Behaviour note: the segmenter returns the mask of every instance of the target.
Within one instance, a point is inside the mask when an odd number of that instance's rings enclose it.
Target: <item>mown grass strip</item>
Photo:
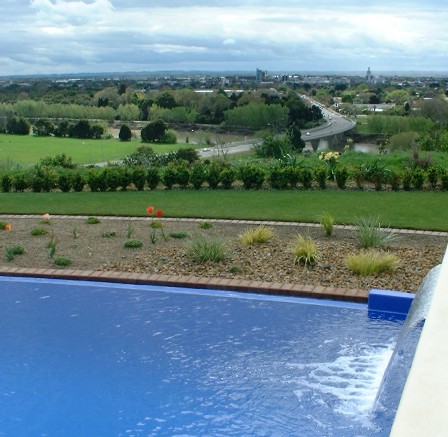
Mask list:
[[[56,214],[128,216],[147,216],[146,207],[150,205],[162,209],[165,217],[217,218],[290,221],[305,222],[318,222],[323,211],[331,213],[337,224],[354,224],[359,217],[375,216],[380,218],[383,225],[399,228],[422,229],[448,231],[448,192],[394,192],[322,191],[303,191],[299,190],[285,191],[217,190],[158,190],[141,192],[65,193],[0,193],[0,214],[41,214],[45,213]]]

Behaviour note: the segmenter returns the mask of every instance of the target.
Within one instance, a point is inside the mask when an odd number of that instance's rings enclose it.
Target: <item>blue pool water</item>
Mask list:
[[[102,283],[30,279],[0,278],[0,436],[364,436],[388,435],[391,423],[382,423],[370,414],[380,382],[403,322],[369,319],[365,305],[198,290]]]

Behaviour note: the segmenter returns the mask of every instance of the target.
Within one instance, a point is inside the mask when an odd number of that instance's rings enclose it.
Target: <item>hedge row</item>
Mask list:
[[[286,165],[279,163],[266,168],[254,162],[236,166],[224,161],[196,162],[192,164],[185,161],[171,163],[165,167],[119,166],[108,166],[100,168],[78,168],[72,169],[40,165],[28,170],[8,172],[1,175],[0,188],[3,192],[21,191],[46,192],[57,190],[64,192],[88,190],[92,191],[141,190],[162,188],[171,189],[175,187],[199,189],[203,187],[229,189],[233,188],[256,189],[266,188],[277,189],[310,189],[314,187],[324,189],[331,187],[363,189],[366,185],[377,190],[388,188],[395,190],[410,190],[437,189],[448,190],[448,170],[437,166],[432,166],[425,169],[418,167],[391,171],[384,168],[351,168],[341,165],[330,168],[321,163],[314,167],[303,165]]]

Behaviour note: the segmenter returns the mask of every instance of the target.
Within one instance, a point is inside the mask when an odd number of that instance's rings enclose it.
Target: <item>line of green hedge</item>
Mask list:
[[[309,189],[316,188],[361,189],[368,187],[379,191],[384,189],[399,190],[448,190],[448,170],[438,165],[433,165],[426,168],[416,166],[390,170],[375,163],[368,166],[349,167],[341,164],[329,166],[322,162],[314,166],[299,164],[287,164],[279,162],[266,167],[254,162],[249,162],[237,165],[224,161],[213,160],[209,161],[197,161],[191,164],[185,161],[173,162],[164,167],[153,166],[146,168],[139,166],[119,165],[90,168],[78,168],[72,169],[41,165],[28,170],[18,170],[5,173],[0,177],[0,189],[4,192],[21,192],[25,191],[44,192],[59,190],[63,192],[92,190],[93,191],[141,190],[162,188],[171,189],[175,187],[200,189],[206,187],[213,189],[219,188],[230,189],[234,188],[255,189],[269,188],[278,190],[287,189]]]

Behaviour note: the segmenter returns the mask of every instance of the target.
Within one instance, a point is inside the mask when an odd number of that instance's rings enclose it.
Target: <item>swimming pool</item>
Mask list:
[[[0,279],[0,327],[1,337],[0,384],[1,390],[0,435],[129,436],[285,436],[300,435],[351,436],[388,435],[391,423],[380,423],[370,415],[378,387],[403,322],[369,319],[366,305],[314,300],[163,287],[5,277]]]

